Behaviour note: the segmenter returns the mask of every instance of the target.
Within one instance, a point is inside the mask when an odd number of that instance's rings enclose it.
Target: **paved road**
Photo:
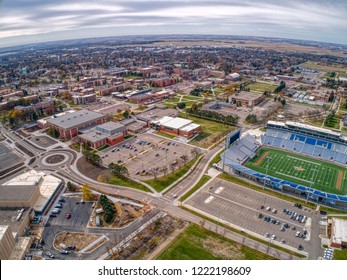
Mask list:
[[[147,193],[134,189],[124,187],[105,184],[98,182],[96,182],[80,173],[77,169],[76,165],[76,161],[72,164],[73,155],[69,149],[60,150],[69,155],[66,163],[52,167],[45,166],[42,162],[43,153],[36,152],[39,159],[34,162],[39,165],[38,169],[46,170],[63,179],[67,179],[77,183],[83,183],[87,182],[97,190],[104,193],[120,195],[149,203],[159,209],[164,211],[173,216],[192,222],[197,223],[201,222],[202,219],[176,206],[178,201],[174,201],[174,196],[180,196],[197,183],[206,170],[208,163],[223,146],[223,143],[222,143],[207,153],[191,174],[185,179],[180,182],[175,188],[171,190],[164,196],[156,193],[152,194]],[[274,250],[268,246],[253,240],[245,238],[242,236],[233,232],[224,231],[223,234],[234,240],[273,256],[277,258],[289,259],[293,257],[288,254]],[[220,232],[221,229],[214,224],[209,222],[205,222],[205,228],[210,229],[216,232]],[[62,226],[61,230],[67,228]],[[53,151],[47,152],[52,153]]]

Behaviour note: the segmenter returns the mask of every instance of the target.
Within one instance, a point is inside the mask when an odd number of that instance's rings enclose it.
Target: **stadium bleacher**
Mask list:
[[[266,133],[262,139],[263,144],[269,146],[275,147],[282,148],[289,151],[293,151],[309,155],[314,157],[321,158],[341,164],[347,164],[347,146],[339,143],[334,143],[329,141],[323,140],[318,136],[306,136],[299,133],[291,133],[280,130],[283,128],[278,128],[276,129],[271,127],[267,129]]]
[[[241,164],[245,162],[247,160],[255,155],[256,150],[260,147],[260,143],[252,136],[248,134],[246,134],[246,135],[234,142],[234,143],[227,151],[223,153],[221,157],[227,161],[237,162]]]

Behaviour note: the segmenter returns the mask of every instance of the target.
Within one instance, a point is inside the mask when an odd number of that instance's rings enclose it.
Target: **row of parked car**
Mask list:
[[[326,248],[324,252],[324,259],[328,260],[332,260],[333,258],[334,251],[330,248]]]
[[[305,223],[307,219],[307,216],[303,215],[304,214],[300,214],[294,211],[292,211],[288,209],[284,208],[283,210],[283,214],[284,213],[291,216],[290,219],[294,220],[300,223]]]

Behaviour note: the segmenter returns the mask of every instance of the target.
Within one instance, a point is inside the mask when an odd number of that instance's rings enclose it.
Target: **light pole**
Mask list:
[[[315,173],[319,170],[317,169],[312,169],[311,172],[312,170],[312,175],[310,187],[312,190],[312,187],[314,183]],[[306,202],[308,202],[309,195],[310,191],[307,191],[307,195]]]
[[[268,169],[270,160],[272,160],[272,157],[270,156],[267,157],[266,173],[266,177],[268,176]],[[265,184],[266,180],[269,180],[267,179],[269,178],[264,178],[264,182],[263,189],[265,189]]]

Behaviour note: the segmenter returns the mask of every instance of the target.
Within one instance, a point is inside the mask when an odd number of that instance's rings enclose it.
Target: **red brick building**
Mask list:
[[[124,138],[127,134],[127,130],[125,126],[121,124],[113,122],[108,122],[90,129],[87,129],[78,136],[81,143],[88,143],[90,147],[96,149],[107,144],[111,146],[115,145],[125,140]]]
[[[47,126],[57,130],[60,138],[70,139],[78,135],[80,129],[93,125],[98,124],[103,124],[105,121],[105,116],[99,113],[94,112],[86,110],[81,110],[76,112],[47,120]]]

